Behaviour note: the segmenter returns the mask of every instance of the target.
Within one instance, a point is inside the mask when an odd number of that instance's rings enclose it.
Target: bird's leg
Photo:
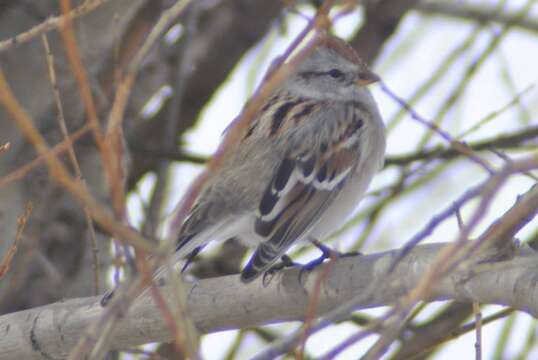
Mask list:
[[[118,258],[121,258],[121,254],[125,258],[125,262],[126,266],[125,267],[127,277],[133,277],[137,275],[138,271],[135,260],[129,246],[122,244],[123,245],[116,244],[116,249],[118,252]],[[119,282],[114,285],[114,289],[107,291],[102,297],[100,301],[101,306],[104,307],[110,302],[114,295],[116,290],[119,288],[120,284]]]
[[[203,249],[204,245],[201,245],[193,249],[188,255],[187,255],[185,264],[184,265],[182,268],[181,272],[183,273],[192,262],[199,252]]]
[[[268,284],[270,280],[275,273],[284,269],[285,268],[300,266],[300,264],[294,262],[290,257],[286,255],[282,255],[281,260],[278,264],[274,265],[268,270],[263,274],[263,278],[262,280],[263,284]]]
[[[271,272],[277,272],[285,268],[297,266],[300,266],[300,264],[294,262],[290,257],[286,255],[282,255],[281,257],[281,261],[277,264],[272,266],[269,270],[266,271],[266,273]]]
[[[342,253],[332,249],[329,247],[323,244],[316,239],[311,239],[312,244],[316,246],[322,253],[322,255],[316,259],[313,260],[303,266],[299,274],[300,279],[305,271],[309,271],[321,264],[327,259],[335,259],[344,257],[357,256],[362,254],[357,251]]]
[[[322,257],[324,257],[324,259],[331,258],[337,258],[355,256],[362,255],[360,252],[356,251],[347,252],[345,253],[339,252],[330,248],[322,243],[315,239],[310,240],[322,253]]]

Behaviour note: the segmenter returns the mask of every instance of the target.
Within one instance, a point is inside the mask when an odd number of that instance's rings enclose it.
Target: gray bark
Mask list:
[[[235,275],[203,280],[185,285],[187,293],[187,312],[202,333],[297,320],[304,320],[308,305],[314,295],[314,289],[319,273],[329,270],[321,287],[316,315],[319,316],[358,296],[373,283],[379,284],[367,299],[358,306],[357,310],[361,309],[393,304],[415,287],[422,276],[428,272],[438,253],[445,244],[429,244],[416,247],[395,269],[391,281],[387,281],[386,274],[393,259],[399,254],[397,250],[365,256],[342,258],[330,264],[326,264],[307,274],[299,281],[299,269],[290,269],[277,274],[265,287],[260,280],[248,285],[243,285]],[[105,315],[105,311],[99,304],[100,296],[77,299],[73,299],[0,317],[0,347],[3,351],[3,359],[40,359],[45,357],[57,359],[65,358],[80,338],[87,327]],[[454,272],[436,283],[426,301],[453,299],[460,301],[477,301],[481,303],[505,305],[528,313],[534,316],[538,315],[538,287],[535,280],[538,275],[538,253],[526,247],[517,250],[514,257],[506,261],[485,263]],[[126,348],[150,342],[168,341],[172,339],[159,309],[148,294],[138,299],[127,314],[123,314],[110,340],[113,348]],[[161,289],[166,300],[172,300],[169,286]]]

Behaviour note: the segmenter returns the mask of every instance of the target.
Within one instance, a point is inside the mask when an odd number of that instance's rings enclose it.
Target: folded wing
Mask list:
[[[288,248],[297,240],[304,238],[332,203],[345,183],[352,174],[358,161],[358,143],[363,122],[356,111],[345,111],[349,118],[337,123],[337,127],[325,141],[321,141],[313,146],[305,141],[297,148],[289,151],[280,164],[266,189],[260,202],[255,223],[255,232],[265,240],[258,247],[243,271],[241,278],[243,282],[250,282],[266,270],[285,253]]]

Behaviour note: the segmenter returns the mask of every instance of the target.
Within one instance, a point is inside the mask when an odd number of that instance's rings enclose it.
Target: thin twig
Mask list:
[[[446,332],[436,343],[420,348],[420,350],[404,358],[404,359],[408,360],[412,360],[418,358],[431,351],[438,345],[454,339],[460,336],[468,333],[475,330],[477,325],[475,321],[462,326],[455,330]],[[482,321],[482,327],[493,322],[506,317],[509,315],[514,313],[514,308],[506,308],[486,317]]]
[[[407,101],[410,106],[414,105],[425,96],[431,93],[430,91],[451,68],[453,64],[460,60],[476,42],[483,28],[483,25],[477,23],[469,32],[469,34],[464,41],[459,44],[449,52],[449,54],[437,68],[433,71],[431,76],[420,85],[416,89],[413,94],[409,96]],[[390,118],[386,120],[388,132],[392,131],[401,121],[406,113],[405,109],[401,108]]]
[[[499,46],[501,42],[507,35],[511,29],[513,23],[510,22],[503,26],[499,33],[494,33],[487,45],[477,58],[470,62],[464,70],[461,81],[458,81],[454,88],[442,102],[442,105],[438,112],[433,118],[432,124],[439,127],[445,116],[464,92],[470,83],[471,79],[477,74],[480,68],[490,56]],[[516,14],[513,19],[514,22],[526,16],[535,2],[535,0],[529,0]],[[423,148],[428,143],[434,132],[426,132],[420,141],[419,148]],[[507,0],[502,0],[496,4],[495,11],[501,11],[507,6]]]
[[[436,133],[452,147],[459,152],[478,164],[490,174],[494,173],[489,164],[488,164],[478,156],[474,150],[470,148],[465,144],[453,139],[450,135],[435,124],[427,120],[421,116],[402,98],[397,95],[386,86],[382,81],[381,86],[382,90],[390,97],[400,105],[407,110],[413,119]]]
[[[35,167],[40,165],[45,162],[46,164],[46,156],[58,156],[67,150],[71,144],[77,141],[91,129],[87,123],[77,130],[66,140],[64,140],[48,150],[43,154],[39,154],[37,158],[23,165],[17,169],[6,175],[0,178],[0,187],[5,186],[10,183],[21,179],[29,173],[31,169]]]
[[[469,258],[485,240],[480,240],[470,243],[465,240],[478,223],[484,216],[500,186],[506,182],[510,174],[517,172],[533,169],[538,166],[538,158],[532,156],[520,162],[513,169],[511,164],[507,164],[499,173],[489,179],[487,184],[483,192],[481,201],[468,222],[461,231],[455,242],[446,247],[438,255],[432,266],[431,271],[425,275],[413,290],[404,298],[394,314],[389,319],[393,324],[387,332],[371,347],[366,356],[367,359],[373,359],[381,356],[392,342],[403,323],[406,315],[419,300],[426,297],[434,283],[456,268],[457,264],[461,264],[461,259],[458,263],[458,253],[464,253],[464,258]],[[522,223],[526,225],[536,214],[535,208],[531,216],[527,217],[523,216],[518,218],[519,221],[515,224],[515,228],[519,229]],[[493,224],[490,229],[485,231],[488,235],[497,224]],[[493,241],[489,235],[487,238],[490,243]],[[514,224],[507,225],[513,228]]]
[[[193,47],[192,41],[197,30],[197,25],[201,10],[195,3],[191,8],[186,21],[185,28],[186,29],[181,41],[181,46],[172,46],[174,54],[170,68],[170,82],[173,86],[173,94],[166,107],[167,110],[165,128],[165,136],[163,140],[164,148],[171,149],[177,147],[177,135],[180,124],[184,93],[193,67]],[[142,232],[156,235],[156,232],[161,214],[162,205],[168,184],[170,161],[164,158],[159,164],[156,171],[157,178],[151,198]],[[181,48],[181,55],[177,54],[180,49],[177,48]]]
[[[58,86],[56,79],[56,75],[54,65],[54,58],[48,42],[47,36],[43,33],[42,39],[45,49],[46,56],[50,79],[58,113],[58,122],[63,136],[68,145],[67,151],[72,165],[75,171],[76,178],[87,190],[87,186],[82,176],[81,169],[74,150],[72,142],[69,141],[70,137],[65,120],[63,108]],[[96,233],[93,221],[87,207],[84,207],[85,218],[87,225],[89,234],[92,257],[92,266],[94,274],[94,292],[96,296],[99,292],[100,288],[99,283],[99,274],[100,268],[96,237]]]
[[[511,108],[515,105],[520,104],[521,100],[523,96],[529,93],[535,86],[534,82],[528,86],[523,90],[519,93],[506,104],[500,108],[493,111],[483,118],[464,131],[459,134],[456,138],[461,139],[478,130],[483,126],[492,120],[498,117],[506,111]]]
[[[475,359],[477,360],[481,360],[482,358],[482,334],[481,336],[482,330],[482,316],[479,303],[477,301],[473,301],[473,310],[475,317],[475,331],[476,335],[475,346]]]
[[[164,144],[167,149],[177,146],[177,135],[181,120],[180,116],[187,83],[193,68],[193,47],[192,41],[197,30],[199,18],[201,14],[201,8],[198,3],[194,3],[189,8],[185,25],[186,30],[181,43],[181,55],[176,55],[174,60],[170,67],[170,80],[174,87],[174,94],[167,107]],[[199,338],[198,334],[186,310],[184,286],[180,281],[179,277],[173,275],[173,254],[164,259],[168,275],[168,282],[175,290],[174,302],[170,305],[171,309],[165,308],[166,303],[162,301],[163,314],[170,314],[171,331],[174,336],[174,342],[177,351],[186,354],[191,358],[195,356]],[[157,178],[149,205],[145,223],[141,231],[156,236],[162,207],[169,181],[170,161],[160,161],[157,170]],[[178,52],[177,46],[173,51]],[[170,310],[175,309],[175,314]]]
[[[83,4],[65,14],[56,17],[52,17],[28,30],[15,36],[0,42],[0,53],[30,41],[36,37],[45,33],[51,30],[59,28],[65,25],[66,22],[87,14],[109,0],[86,0]]]
[[[187,317],[181,316],[182,323],[177,316],[169,316],[173,313],[166,302],[162,300],[159,291],[154,289],[152,281],[152,273],[155,266],[163,258],[155,252],[151,252],[155,256],[152,262],[147,261],[147,253],[141,249],[135,249],[137,265],[140,276],[134,278],[123,287],[123,291],[116,291],[112,302],[107,307],[99,321],[92,326],[70,354],[71,359],[91,351],[95,354],[102,354],[107,346],[105,339],[107,335],[111,333],[117,324],[116,319],[121,318],[123,312],[127,311],[138,296],[149,285],[155,300],[160,305],[160,309],[165,317],[170,320],[169,324],[179,350],[184,349],[190,357],[194,356],[195,352],[188,338],[192,327]],[[186,8],[192,0],[180,0],[162,14],[159,20],[150,33],[143,44],[127,67],[125,75],[120,79],[115,100],[107,124],[107,141],[118,149],[122,122],[125,109],[133,84],[147,54],[163,33]],[[120,160],[117,156],[113,161],[115,174],[121,173]],[[100,342],[90,334],[99,333]],[[120,208],[123,204],[116,203],[116,209]],[[164,251],[160,254],[169,254],[169,251]],[[178,284],[177,288],[181,290],[182,286]],[[120,303],[122,307],[114,305]],[[184,309],[179,312],[185,314]]]
[[[505,25],[509,25],[534,32],[538,32],[538,22],[535,18],[529,17],[519,17],[516,13],[504,11],[494,11],[493,7],[487,3],[475,4],[471,2],[465,2],[455,3],[436,1],[418,1],[414,6],[415,9],[424,14],[431,15],[439,15],[453,17],[459,19],[483,22],[496,22]]]
[[[522,142],[538,139],[538,126],[528,126],[530,127],[523,128],[514,132],[480,140],[468,144],[466,145],[475,152],[497,148],[510,148],[520,146]],[[385,164],[386,166],[397,165],[404,165],[416,161],[434,159],[451,159],[456,157],[462,153],[459,150],[452,146],[447,148],[439,146],[428,150],[424,150],[408,154],[387,157]]]
[[[35,147],[37,152],[43,157],[49,168],[50,175],[74,196],[83,206],[87,206],[94,220],[98,223],[107,231],[114,235],[124,239],[136,248],[140,248],[149,251],[155,251],[155,246],[146,240],[138,233],[132,229],[116,221],[114,216],[105,208],[101,206],[88,190],[82,187],[80,183],[71,177],[62,163],[56,158],[43,137],[36,129],[31,118],[14,96],[6,80],[4,73],[0,69],[0,103],[13,120],[30,143]]]
[[[14,241],[9,247],[0,263],[0,280],[8,272],[13,258],[17,251],[20,242],[22,238],[23,233],[33,208],[33,204],[29,201],[26,206],[25,211],[17,219],[17,229]]]
[[[113,170],[112,149],[107,144],[103,135],[95,104],[93,98],[86,71],[81,59],[71,19],[67,16],[65,21],[60,28],[60,33],[65,46],[67,57],[71,70],[76,78],[80,94],[96,144],[102,160],[105,174],[111,188],[110,192],[115,205],[119,203],[118,198],[122,195],[121,188],[121,181],[116,175],[118,174]],[[71,0],[59,0],[62,13],[65,15],[71,12]]]
[[[307,308],[306,313],[305,319],[303,327],[303,336],[300,342],[298,353],[297,360],[302,360],[304,356],[306,342],[310,334],[309,330],[316,317],[318,307],[319,299],[322,288],[323,283],[326,279],[331,270],[336,258],[332,252],[330,260],[326,267],[320,272],[316,279],[312,296],[309,300]]]
[[[401,251],[390,266],[390,271],[394,271],[399,262],[418,244],[428,236],[432,234],[436,227],[443,221],[455,213],[465,204],[481,194],[487,183],[487,180],[469,189],[449,206],[449,207],[432,217],[428,223],[408,241],[404,245]]]

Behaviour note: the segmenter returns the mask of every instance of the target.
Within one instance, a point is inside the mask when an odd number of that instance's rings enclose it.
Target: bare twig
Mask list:
[[[94,10],[102,4],[109,0],[86,0],[83,4],[67,13],[60,16],[50,18],[25,32],[0,42],[0,53],[27,42],[51,30],[59,28],[65,25],[67,21],[71,21],[76,18],[84,15]]]
[[[66,19],[60,28],[60,33],[65,46],[67,56],[70,67],[77,81],[81,99],[84,105],[90,126],[103,163],[105,174],[109,184],[114,206],[122,202],[121,182],[113,168],[113,150],[105,140],[101,128],[86,71],[81,59],[71,19],[67,16]],[[71,0],[59,0],[62,13],[66,15],[71,12]]]
[[[535,18],[529,17],[519,17],[517,13],[513,13],[505,11],[494,11],[493,7],[486,3],[474,4],[470,2],[455,3],[440,1],[418,1],[414,7],[415,9],[424,14],[439,15],[447,16],[465,20],[485,22],[496,22],[505,25],[509,24],[512,26],[535,32],[538,32],[538,22]]]
[[[58,122],[64,139],[68,145],[67,151],[72,165],[75,171],[75,175],[78,181],[81,182],[82,186],[87,187],[82,175],[81,169],[74,150],[66,124],[64,114],[63,107],[56,78],[56,75],[54,65],[54,58],[49,45],[46,35],[42,34],[42,39],[45,49],[50,79],[58,112]],[[92,266],[94,274],[94,292],[96,296],[100,291],[99,283],[99,274],[100,268],[99,261],[95,228],[90,214],[87,208],[84,206],[84,212],[89,234],[92,257]]]
[[[454,139],[446,132],[434,123],[427,120],[418,114],[407,102],[392,91],[383,83],[381,83],[381,87],[386,94],[408,111],[412,118],[416,121],[430,129],[432,131],[436,133],[456,150],[478,164],[490,174],[494,174],[490,166],[482,159],[470,148],[465,144]]]
[[[432,124],[439,128],[445,116],[464,92],[470,83],[471,79],[476,75],[481,67],[490,56],[501,44],[501,40],[505,38],[510,31],[513,23],[527,15],[535,2],[535,0],[528,0],[522,8],[517,13],[514,17],[513,22],[505,24],[500,32],[493,35],[486,46],[476,59],[469,63],[464,70],[461,79],[443,101],[441,106],[437,114],[433,118]],[[420,150],[428,143],[434,133],[430,131],[425,133],[419,143]],[[497,3],[496,7],[497,11],[501,11],[506,5],[507,1],[504,0]],[[485,166],[485,170],[491,173]]]
[[[445,58],[439,66],[433,71],[431,76],[427,79],[419,86],[416,89],[413,94],[409,96],[407,101],[410,106],[414,105],[426,95],[431,93],[430,91],[439,81],[452,67],[459,60],[472,48],[482,31],[483,26],[479,24],[475,26],[469,31],[469,35],[463,41],[450,51],[449,55]],[[387,130],[389,132],[397,126],[406,113],[406,109],[401,108],[390,118],[386,120],[387,126]]]
[[[413,360],[423,356],[434,349],[437,345],[441,344],[465,334],[476,330],[476,322],[471,322],[460,327],[454,330],[444,331],[439,331],[437,332],[440,336],[436,341],[427,343],[420,343],[413,347],[412,352],[405,352],[401,356],[398,354],[392,359],[397,360]],[[514,308],[506,308],[486,317],[482,321],[482,326],[484,326],[498,320],[506,317],[514,312]],[[425,338],[422,335],[421,339],[417,338],[417,342]]]
[[[538,139],[538,126],[531,126],[515,131],[515,132],[484,139],[467,144],[474,152],[498,148],[510,148],[520,146],[523,142]],[[437,147],[430,149],[408,154],[387,157],[386,162],[386,166],[395,165],[404,165],[414,161],[434,159],[451,159],[461,154],[462,154],[459,150],[452,146],[450,147]]]
[[[460,328],[462,323],[472,314],[472,306],[466,302],[452,301],[432,318],[420,324],[411,324],[405,328],[405,336],[400,336],[400,343],[396,352],[391,355],[391,360],[407,360],[418,353],[426,354],[425,359],[432,351],[432,349],[445,341],[448,333],[453,333]]]
[[[0,280],[8,272],[13,258],[16,253],[23,234],[24,230],[29,218],[33,208],[32,202],[28,202],[24,213],[20,215],[17,219],[17,229],[14,241],[13,242],[6,252],[0,264]]]
[[[164,148],[173,149],[177,146],[177,141],[178,131],[181,120],[180,115],[182,111],[183,98],[191,71],[194,65],[192,41],[197,29],[197,25],[201,10],[195,3],[188,15],[185,26],[185,33],[181,40],[181,55],[174,55],[170,67],[170,81],[173,86],[173,94],[167,105],[165,138],[163,140]],[[152,195],[146,216],[143,232],[155,235],[161,214],[162,202],[168,185],[170,160],[164,159],[160,163],[156,172],[157,178]],[[179,52],[178,46],[174,46],[174,53]]]
[[[146,261],[146,252],[139,249],[136,253],[137,266],[141,276],[134,278],[124,291],[117,291],[111,305],[107,307],[101,318],[90,327],[86,336],[82,337],[76,347],[71,351],[70,358],[76,358],[91,351],[92,356],[100,356],[106,351],[108,344],[107,338],[117,324],[117,319],[122,317],[123,312],[127,311],[132,303],[148,284],[151,286],[151,292],[167,320],[179,350],[185,349],[190,357],[194,356],[195,351],[189,338],[193,331],[189,330],[193,328],[186,317],[171,316],[172,312],[167,302],[163,301],[160,293],[156,289],[151,281],[152,277],[153,267],[161,259],[158,255],[150,265]],[[190,4],[191,0],[180,0],[163,13],[142,46],[128,65],[126,73],[120,81],[113,106],[109,118],[107,126],[107,142],[116,149],[120,146],[121,128],[125,107],[138,72],[146,55],[162,34],[171,24]],[[120,158],[115,156],[112,160],[114,174],[121,174]],[[123,213],[124,202],[117,198],[115,207],[117,212]],[[182,289],[181,283],[177,285],[177,289]],[[100,334],[97,338],[90,334]],[[122,307],[113,305],[119,303]],[[179,314],[186,314],[180,310]]]
[[[431,290],[433,283],[445,276],[449,272],[454,270],[474,254],[476,258],[478,248],[488,246],[494,246],[498,241],[496,228],[501,224],[512,231],[518,231],[523,225],[528,223],[536,214],[538,210],[534,204],[538,203],[538,186],[534,186],[526,193],[525,204],[517,204],[504,215],[502,219],[490,226],[482,237],[473,242],[465,242],[470,233],[482,218],[489,207],[500,186],[507,181],[508,176],[515,171],[520,172],[536,168],[538,164],[538,158],[531,156],[517,165],[515,170],[511,164],[507,164],[502,171],[489,179],[482,193],[481,201],[468,222],[461,230],[455,242],[443,250],[438,256],[430,273],[426,274],[416,287],[401,301],[385,322],[390,322],[391,324],[387,331],[368,351],[366,358],[373,359],[383,354],[399,332],[403,324],[405,317],[420,299],[425,297]],[[525,215],[520,214],[521,208],[525,209]],[[519,215],[515,223],[512,218]],[[506,242],[506,238],[501,239]],[[477,258],[475,262],[481,259]]]
[[[310,300],[307,307],[306,314],[304,322],[304,326],[303,337],[300,342],[300,345],[298,353],[297,360],[302,360],[304,356],[305,347],[309,334],[309,330],[312,323],[313,323],[317,316],[320,293],[322,290],[322,286],[331,270],[335,259],[334,254],[332,254],[331,258],[324,271],[320,272],[316,279],[313,292]]]
[[[36,149],[39,154],[42,155],[49,168],[51,176],[62,185],[79,201],[85,206],[87,206],[94,220],[99,223],[102,227],[114,235],[124,239],[135,247],[150,251],[154,250],[155,246],[145,240],[140,234],[128,227],[116,221],[113,215],[98,203],[92,195],[77,181],[71,177],[63,165],[54,155],[50,150],[44,139],[33,125],[33,121],[15,98],[6,81],[4,74],[0,70],[0,103],[18,126],[23,134]]]
[[[481,360],[482,358],[482,316],[480,308],[480,304],[476,301],[473,301],[473,310],[475,317],[475,331],[476,335],[475,346],[475,359],[477,360]]]
[[[189,9],[185,23],[186,30],[181,42],[181,55],[175,55],[170,66],[170,74],[169,78],[174,90],[172,98],[167,105],[167,113],[165,127],[165,137],[163,141],[166,148],[174,148],[177,144],[178,131],[181,121],[180,117],[186,85],[193,68],[193,47],[192,41],[196,33],[201,10],[199,3],[194,3]],[[185,310],[185,300],[184,286],[180,283],[178,276],[168,276],[169,283],[177,290],[173,292],[178,295],[168,310],[167,303],[161,302],[163,313],[170,315],[170,328],[174,335],[176,350],[179,354],[179,348],[192,359],[195,355],[199,340],[199,336],[191,320]],[[148,207],[142,232],[151,236],[156,236],[163,203],[170,178],[169,173],[171,161],[164,160],[157,166],[157,177],[151,199]],[[173,273],[172,259],[166,258],[165,263],[169,273]],[[179,52],[178,46],[174,46],[174,52]],[[171,309],[175,309],[176,314],[172,313]]]
[[[7,175],[0,177],[0,187],[4,186],[12,182],[20,179],[24,177],[29,171],[35,167],[40,165],[44,162],[46,163],[45,156],[57,156],[64,152],[68,149],[70,145],[78,140],[90,130],[89,124],[85,124],[80,128],[73,133],[67,140],[64,140],[42,154],[39,154],[37,158],[27,163],[16,170]]]
[[[395,258],[393,263],[391,266],[391,271],[395,268],[400,261],[418,244],[428,236],[432,234],[436,227],[443,221],[455,213],[465,204],[481,194],[487,183],[487,180],[469,189],[446,209],[432,217],[428,223],[408,241],[404,245],[400,254]]]
[[[506,104],[497,110],[493,111],[457,136],[458,139],[461,139],[476,131],[489,122],[496,118],[515,105],[520,104],[522,99],[524,95],[528,94],[535,86],[535,84],[532,84],[520,92]]]

